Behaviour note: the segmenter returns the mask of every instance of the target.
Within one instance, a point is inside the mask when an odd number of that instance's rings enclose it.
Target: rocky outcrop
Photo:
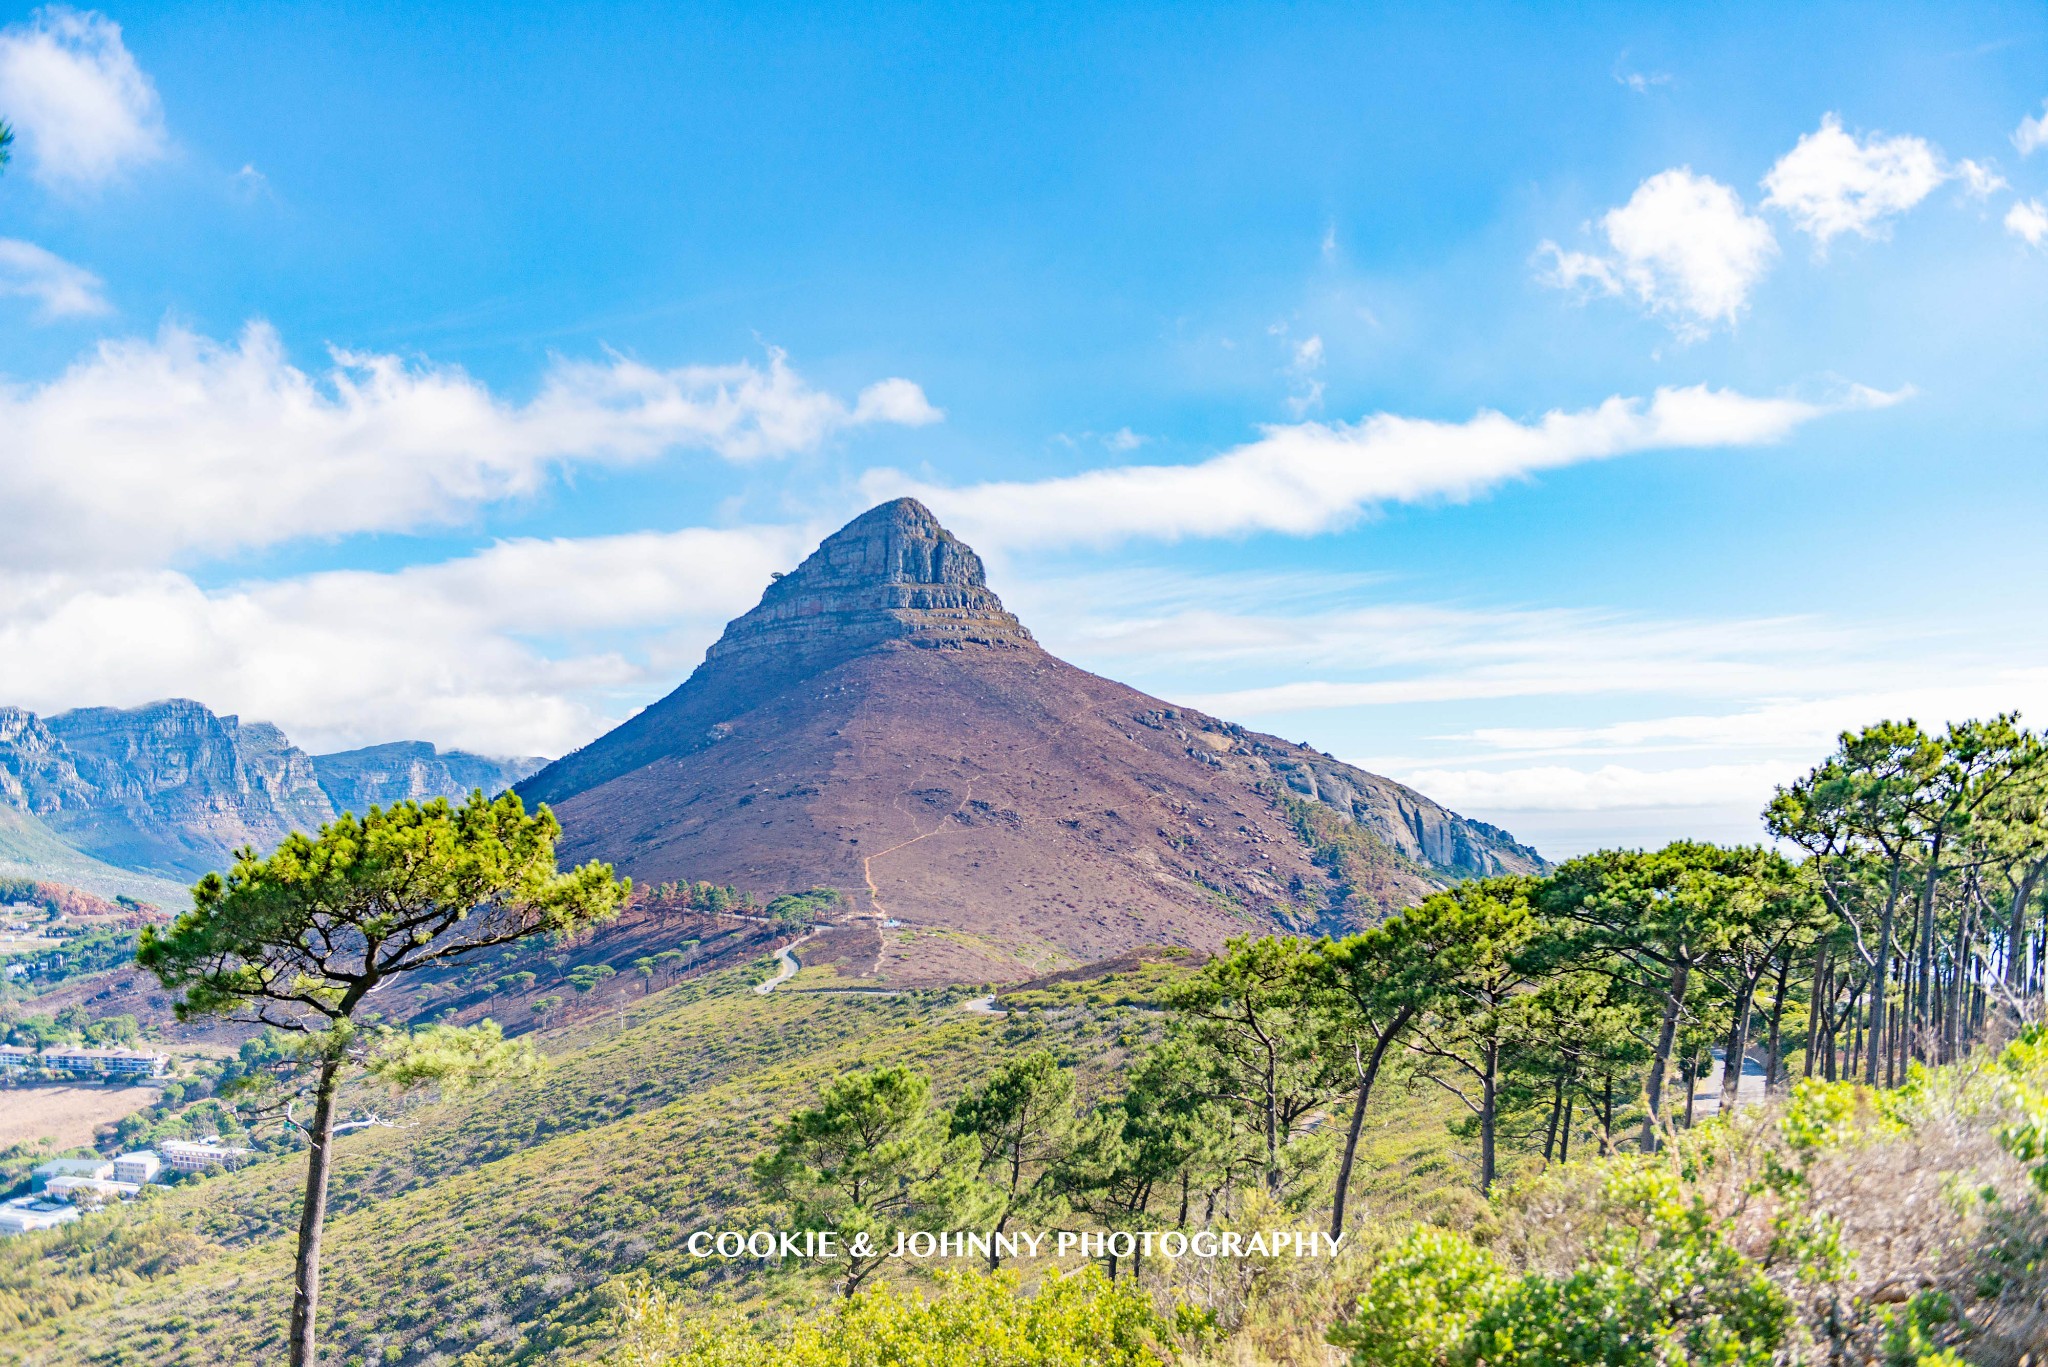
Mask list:
[[[1535,871],[1544,864],[1540,855],[1498,827],[1453,813],[1414,789],[1274,737],[1254,736],[1252,750],[1267,760],[1289,791],[1331,807],[1371,830],[1388,848],[1413,861],[1459,877]]]
[[[541,758],[500,759],[458,750],[441,751],[429,742],[401,741],[312,757],[312,763],[320,785],[336,809],[362,813],[372,806],[384,807],[401,800],[427,801],[440,796],[459,801],[477,788],[493,796],[546,764]]]
[[[703,671],[720,672],[738,668],[771,668],[779,673],[812,670],[893,639],[928,648],[1033,647],[1033,637],[987,586],[980,556],[941,525],[920,501],[905,498],[876,506],[824,541],[796,570],[773,581],[756,607],[732,622],[708,652]]]
[[[63,747],[40,717],[24,709],[0,706],[0,803],[30,813],[49,811],[83,802],[90,792]]]

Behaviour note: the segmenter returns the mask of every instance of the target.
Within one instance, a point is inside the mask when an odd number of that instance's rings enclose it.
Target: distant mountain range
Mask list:
[[[515,785],[528,800],[552,803],[565,826],[564,862],[601,857],[642,883],[701,879],[763,895],[826,886],[845,894],[846,944],[815,943],[805,956],[836,957],[844,971],[902,982],[999,981],[1153,944],[1213,947],[1234,932],[1337,929],[1374,921],[1459,877],[1542,869],[1542,857],[1499,828],[1455,814],[1418,792],[1304,746],[1151,697],[1051,656],[987,586],[981,559],[913,499],[875,507],[835,534],[731,624],[684,685],[609,734]]]
[[[274,725],[221,715],[194,701],[173,698],[130,709],[84,708],[44,717],[16,707],[0,707],[0,873],[32,875],[106,895],[127,894],[177,907],[189,882],[230,862],[233,850],[246,844],[267,850],[292,830],[313,830],[338,813],[407,798],[460,797],[478,786],[493,794],[542,766],[541,759],[502,759],[440,749],[426,742],[399,742],[323,755],[307,754]]]

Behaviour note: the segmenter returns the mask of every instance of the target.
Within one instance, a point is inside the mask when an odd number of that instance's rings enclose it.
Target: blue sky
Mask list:
[[[1682,833],[1749,839],[1769,784],[1813,762],[1837,728],[1893,712],[1939,721],[2010,706],[2048,713],[2048,651],[2040,640],[2048,335],[2048,16],[2037,6],[1414,7],[667,7],[205,6],[0,9],[0,113],[20,135],[0,192],[0,498],[15,532],[0,552],[0,697],[43,710],[185,693],[326,747],[413,736],[501,752],[559,753],[669,689],[774,571],[875,497],[917,491],[989,557],[994,584],[1053,648],[1084,665],[1389,772],[1558,852]]]

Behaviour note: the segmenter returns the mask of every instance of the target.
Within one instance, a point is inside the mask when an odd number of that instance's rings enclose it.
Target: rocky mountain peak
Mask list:
[[[903,498],[871,508],[828,538],[794,571],[772,582],[755,608],[733,622],[707,653],[707,669],[742,656],[750,663],[771,659],[780,666],[809,666],[896,639],[931,648],[1036,648],[1032,636],[986,585],[984,567],[975,551],[943,527],[929,509],[915,499]]]

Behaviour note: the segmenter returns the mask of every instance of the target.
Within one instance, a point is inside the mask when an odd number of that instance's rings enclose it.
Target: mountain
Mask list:
[[[401,741],[311,757],[316,778],[335,808],[356,812],[402,800],[426,800],[439,796],[458,798],[479,787],[492,795],[542,768],[548,762],[543,757],[500,759],[458,750],[441,751],[429,742]]]
[[[844,891],[871,941],[860,952],[837,951],[846,969],[901,981],[987,980],[1152,944],[1216,945],[1233,933],[1280,927],[1333,928],[1374,920],[1459,876],[1541,869],[1541,857],[1497,828],[1461,817],[1413,790],[1305,747],[1161,701],[1048,654],[987,586],[981,559],[913,499],[874,508],[839,530],[730,626],[682,687],[605,736],[514,786],[529,800],[553,803],[567,830],[563,859],[605,858],[642,882],[705,880],[765,895],[817,886]]]
[[[173,698],[128,709],[93,707],[42,717],[20,708],[0,707],[0,871],[44,875],[100,893],[182,901],[183,887],[208,870],[223,867],[244,844],[268,850],[292,830],[313,830],[339,812],[407,798],[460,797],[476,786],[495,793],[539,766],[539,760],[499,760],[410,741],[315,757],[293,744],[277,726],[216,714],[198,702]]]

